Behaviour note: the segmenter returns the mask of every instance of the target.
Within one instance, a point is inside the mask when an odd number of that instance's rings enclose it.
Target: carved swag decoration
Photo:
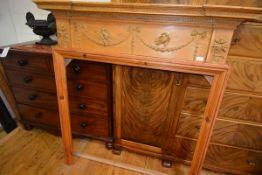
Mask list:
[[[85,34],[83,35],[91,42],[99,46],[106,47],[113,47],[121,44],[125,42],[131,38],[131,43],[130,45],[131,53],[133,53],[135,46],[135,40],[137,40],[141,42],[144,46],[153,50],[157,52],[171,52],[179,50],[186,47],[195,41],[196,45],[196,50],[198,47],[198,43],[199,39],[203,39],[207,36],[207,32],[206,31],[202,31],[200,32],[196,30],[193,30],[190,34],[190,40],[186,41],[180,45],[172,46],[171,44],[172,38],[171,38],[169,33],[168,32],[164,32],[159,35],[159,36],[155,38],[153,43],[150,43],[144,40],[142,36],[140,34],[140,28],[135,26],[129,26],[126,34],[121,34],[122,37],[120,38],[113,37],[109,30],[105,28],[102,28],[98,31],[93,32],[93,34],[87,30],[85,26],[83,24],[79,23],[74,23],[74,29],[76,33],[76,44],[80,47],[81,38],[81,34]]]

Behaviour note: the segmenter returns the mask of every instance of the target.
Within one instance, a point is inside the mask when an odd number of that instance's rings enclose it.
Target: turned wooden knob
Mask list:
[[[22,58],[23,59],[19,59],[17,62],[19,66],[24,66],[28,64],[28,61],[27,60]]]
[[[37,99],[38,95],[37,94],[33,94],[28,97],[29,99],[29,100],[33,101]]]
[[[33,78],[32,76],[25,76],[23,79],[25,83],[29,83],[32,82]]]
[[[85,103],[81,103],[80,105],[79,103],[79,108],[82,109],[86,109],[87,105]]]
[[[76,90],[79,91],[83,90],[84,86],[83,84],[77,84],[76,86]]]
[[[78,65],[74,65],[73,67],[73,71],[76,73],[80,73],[81,69]]]
[[[41,113],[43,112],[39,112],[35,114],[35,118],[39,119],[40,118],[41,118],[43,114]]]
[[[80,124],[81,128],[85,128],[89,125],[88,124],[87,122],[83,122]]]

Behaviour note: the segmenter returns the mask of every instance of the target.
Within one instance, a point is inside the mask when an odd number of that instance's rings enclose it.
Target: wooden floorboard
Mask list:
[[[70,166],[65,165],[62,141],[60,137],[48,133],[39,129],[35,129],[28,131],[18,127],[17,129],[7,135],[0,130],[0,174],[3,175],[142,175],[142,173],[135,172],[93,161],[82,158],[74,157],[74,165]],[[87,154],[101,158],[132,165],[135,166],[165,173],[169,175],[186,175],[190,167],[176,163],[172,168],[165,168],[161,166],[161,161],[155,158],[144,156],[129,152],[123,151],[121,155],[114,155],[111,151],[106,149],[104,143],[99,141],[84,139],[73,139],[74,151],[83,154]],[[203,171],[200,175],[219,175],[219,174],[208,171]]]

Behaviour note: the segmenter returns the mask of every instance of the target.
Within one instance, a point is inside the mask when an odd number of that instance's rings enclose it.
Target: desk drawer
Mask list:
[[[13,71],[7,70],[6,73],[10,83],[13,86],[20,86],[38,89],[38,90],[42,90],[56,93],[56,87],[54,77],[50,76],[41,75],[33,73],[17,71]]]
[[[51,109],[58,110],[57,98],[56,94],[51,93],[47,93],[33,90],[26,89],[13,87],[12,89],[14,93],[14,95],[18,103],[31,105],[37,107],[48,109]]]

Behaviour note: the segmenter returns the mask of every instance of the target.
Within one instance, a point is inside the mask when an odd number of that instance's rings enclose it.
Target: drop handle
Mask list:
[[[39,119],[40,118],[42,117],[43,113],[41,112],[39,112],[35,114],[35,118]]]
[[[84,89],[84,85],[82,84],[77,84],[76,87],[77,92],[78,91],[82,91]]]
[[[85,103],[81,103],[80,105],[79,103],[79,108],[83,110],[84,109],[86,109],[87,105]]]
[[[88,124],[87,122],[83,122],[80,124],[81,128],[85,129],[83,128],[85,128],[89,125]]]
[[[33,95],[29,95],[29,97],[28,97],[30,101],[33,101],[37,99],[38,95],[36,94],[31,94]]]
[[[73,67],[73,71],[76,73],[80,73],[81,69],[78,65],[74,65]]]
[[[23,79],[23,80],[25,83],[29,83],[32,82],[33,78],[32,76],[25,76]]]
[[[28,61],[25,59],[19,59],[17,62],[19,66],[24,66],[28,64]]]

